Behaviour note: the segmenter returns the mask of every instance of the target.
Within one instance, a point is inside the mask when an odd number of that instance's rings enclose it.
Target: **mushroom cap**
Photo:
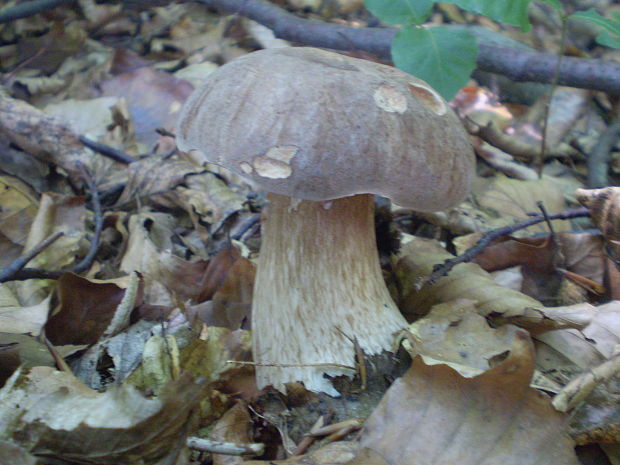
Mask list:
[[[425,82],[395,68],[314,48],[298,47],[261,50],[230,62],[211,74],[201,86],[195,90],[183,107],[177,127],[177,145],[183,151],[198,150],[204,161],[221,165],[266,191],[307,200],[322,201],[363,193],[371,193],[387,197],[402,206],[422,211],[436,211],[458,204],[468,195],[474,175],[475,158],[468,136],[459,120],[442,97]]]

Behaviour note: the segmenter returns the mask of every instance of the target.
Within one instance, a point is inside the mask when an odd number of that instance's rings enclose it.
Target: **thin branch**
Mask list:
[[[24,268],[27,263],[38,255],[63,235],[64,232],[58,231],[42,241],[23,255],[19,257],[6,267],[0,270],[0,283],[5,282],[11,279],[13,275],[14,275]]]
[[[87,254],[80,263],[75,266],[72,271],[77,274],[88,270],[91,266],[100,244],[102,228],[104,220],[100,202],[98,188],[92,177],[85,167],[82,163],[78,163],[78,168],[82,173],[83,178],[87,183],[91,193],[91,199],[95,220],[95,225],[94,236],[91,242],[90,248]]]
[[[589,210],[583,206],[578,208],[568,209],[559,213],[551,215],[535,215],[530,219],[511,225],[506,226],[489,231],[483,235],[477,243],[462,254],[454,258],[446,260],[443,264],[434,265],[433,271],[426,281],[429,284],[433,284],[440,278],[447,275],[455,266],[461,263],[470,262],[486,248],[491,242],[500,237],[511,234],[517,231],[548,220],[566,220],[581,217],[589,217]]]
[[[241,456],[259,456],[263,454],[266,446],[262,443],[237,443],[218,441],[194,437],[188,437],[186,443],[190,449],[217,454]]]
[[[271,29],[277,37],[307,45],[342,50],[361,50],[372,53],[386,59],[390,59],[390,44],[397,29],[387,28],[354,27],[300,18],[264,0],[199,0],[202,4],[225,13],[238,14],[258,22]],[[480,52],[476,66],[481,70],[506,76],[515,81],[523,81],[551,83],[557,63],[557,54],[530,51],[484,43],[480,37]],[[594,59],[585,59],[570,57],[563,57],[559,70],[558,84],[575,87],[599,90],[620,95],[620,63]]]
[[[33,0],[31,1],[21,2],[14,6],[0,11],[0,24],[35,15],[36,14],[50,10],[65,3],[71,2],[74,0]]]
[[[126,164],[131,164],[138,160],[122,151],[101,143],[92,140],[84,136],[79,136],[79,140],[87,147],[115,161]]]

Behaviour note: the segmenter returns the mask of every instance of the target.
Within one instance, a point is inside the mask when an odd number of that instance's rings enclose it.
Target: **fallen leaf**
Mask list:
[[[468,378],[479,374],[491,368],[492,360],[509,350],[516,333],[521,330],[515,326],[509,325],[504,325],[498,328],[492,328],[484,317],[477,312],[472,302],[462,299],[434,306],[428,315],[411,324],[407,330],[409,334],[403,344],[413,358],[418,355],[422,356],[424,361],[428,365],[445,364],[456,370],[463,376]]]
[[[179,79],[168,73],[155,70],[149,66],[137,67],[130,71],[122,72],[100,84],[104,96],[123,97],[127,100],[132,120],[135,126],[135,136],[137,141],[149,150],[157,141],[160,136],[154,131],[158,128],[164,128],[173,132],[181,105],[193,90],[193,86],[189,82]]]
[[[239,401],[230,409],[216,422],[211,431],[210,439],[217,441],[236,443],[240,444],[253,442],[252,433],[252,422],[245,402]],[[217,454],[213,454],[213,465],[240,465],[245,461],[242,457],[229,455]]]
[[[573,449],[573,444],[565,432],[566,416],[555,411],[546,396],[529,387],[534,368],[533,349],[527,333],[520,331],[516,335],[508,357],[491,369],[473,378],[465,378],[446,365],[427,366],[419,357],[414,360],[409,371],[392,385],[377,408],[368,420],[359,444],[376,451],[392,465],[458,464],[462,465],[529,464],[579,464]]]
[[[102,393],[90,389],[67,372],[59,372],[47,367],[38,367],[25,374],[16,372],[0,391],[0,440],[9,441],[36,456],[53,458],[74,463],[132,465],[141,459],[145,463],[153,463],[185,445],[186,436],[194,429],[192,412],[205,393],[205,385],[198,384],[185,377],[169,385],[164,393],[158,398],[147,398],[130,386],[119,386]]]
[[[26,242],[26,238],[38,209],[38,202],[36,193],[26,184],[15,178],[2,175],[0,179],[0,203],[2,207],[0,211],[0,268],[4,268],[19,256]]]
[[[271,460],[265,461],[255,460],[243,462],[243,465],[338,465],[355,465],[359,463],[359,465],[387,465],[387,463],[375,462],[356,462],[356,454],[359,448],[358,443],[353,441],[339,441],[327,445],[317,450],[301,456],[295,456],[285,460]],[[377,455],[370,452],[371,457]]]
[[[595,312],[594,307],[586,303],[572,306],[558,307],[545,307],[538,301],[520,292],[505,288],[496,283],[490,275],[475,263],[463,263],[454,267],[447,276],[440,278],[433,285],[422,284],[432,271],[433,266],[453,257],[435,241],[419,238],[415,238],[403,246],[395,270],[400,289],[399,309],[412,320],[417,316],[424,315],[436,304],[463,298],[474,302],[481,315],[490,317],[498,323],[511,323],[537,333],[557,328],[572,327],[583,328],[590,322]]]
[[[116,309],[124,296],[129,277],[106,281],[87,279],[71,273],[65,273],[58,281],[58,292],[60,303],[58,310],[50,317],[46,325],[46,335],[54,345],[88,345],[96,343],[108,327],[114,315]]]

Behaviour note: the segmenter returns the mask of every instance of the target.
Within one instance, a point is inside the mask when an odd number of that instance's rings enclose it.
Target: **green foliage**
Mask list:
[[[531,0],[448,0],[452,3],[464,10],[473,12],[503,23],[520,27],[524,32],[531,28],[528,15],[528,7]]]
[[[418,25],[423,23],[428,17],[435,1],[433,0],[365,0],[365,5],[368,10],[383,21],[390,24],[414,24]]]
[[[545,3],[550,5],[558,11],[563,11],[563,7],[560,1],[558,0],[538,0],[542,3]]]
[[[465,30],[455,30],[444,27],[431,27],[405,26],[394,37],[392,45],[392,58],[397,67],[430,83],[444,97],[454,96],[466,83],[476,64],[478,49],[475,37],[469,32]]]
[[[403,26],[394,37],[391,50],[393,59],[396,66],[426,81],[433,87],[447,100],[453,98],[457,91],[466,84],[475,67],[478,54],[478,47],[474,36],[466,31],[442,27],[421,27],[429,16],[436,0],[365,0],[366,8],[384,22]],[[526,31],[531,28],[528,16],[528,8],[531,0],[445,0],[461,8],[506,24],[517,26]],[[593,9],[575,13],[569,18],[578,18],[592,22],[602,29],[596,39],[602,45],[614,48],[620,48],[620,14],[611,19],[602,16]],[[561,0],[538,0],[555,8],[562,16],[562,20],[566,21]]]
[[[580,18],[596,24],[601,30],[596,39],[599,44],[612,48],[620,48],[620,15],[616,14],[612,20],[601,15],[592,8],[588,10],[577,12],[570,16],[570,18]]]

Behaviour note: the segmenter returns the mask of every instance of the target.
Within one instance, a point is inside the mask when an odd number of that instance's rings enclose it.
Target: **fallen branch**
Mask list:
[[[382,58],[390,59],[390,45],[397,28],[387,28],[352,27],[339,24],[303,19],[264,0],[199,0],[202,4],[225,13],[238,14],[253,20],[271,29],[277,37],[307,45],[342,50],[361,50],[372,53]],[[515,81],[550,83],[556,70],[558,58],[557,54],[531,51],[493,45],[482,42],[477,63],[478,70],[504,75]],[[599,90],[620,95],[620,63],[593,59],[563,57],[559,69],[558,85]]]
[[[64,234],[59,231],[46,238],[26,253],[16,259],[6,267],[0,270],[0,283],[2,283],[12,279],[12,277],[26,266],[26,264],[34,258],[58,239]]]
[[[259,456],[264,453],[265,445],[262,443],[252,443],[244,444],[216,441],[194,437],[189,437],[186,442],[188,447],[191,449],[218,454],[242,456]]]
[[[74,0],[34,0],[19,3],[12,7],[4,9],[0,11],[0,24],[35,15],[36,14],[50,10],[65,3],[71,2]]]

